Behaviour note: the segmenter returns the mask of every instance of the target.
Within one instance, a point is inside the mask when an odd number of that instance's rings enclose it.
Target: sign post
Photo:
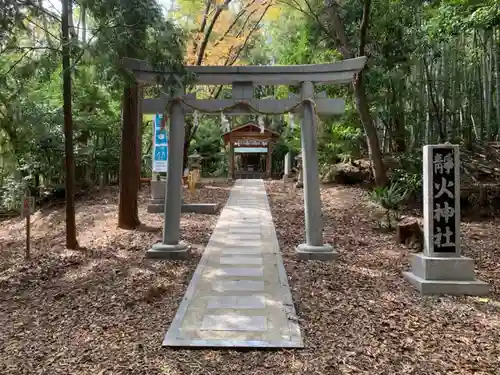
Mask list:
[[[428,145],[423,147],[424,239],[424,249],[423,254],[414,254],[411,263],[411,272],[404,272],[404,277],[424,295],[440,294],[461,295],[487,295],[489,291],[489,284],[476,279],[474,273],[474,260],[470,258],[461,256],[460,235],[460,173],[459,146],[448,144]]]
[[[25,256],[26,260],[30,260],[30,237],[31,227],[30,229],[31,223],[31,215],[34,210],[34,197],[27,195],[23,198],[22,210],[21,214],[26,220],[26,249]]]

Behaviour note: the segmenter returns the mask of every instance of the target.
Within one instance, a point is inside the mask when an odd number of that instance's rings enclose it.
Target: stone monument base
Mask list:
[[[188,246],[182,242],[177,243],[179,244],[171,245],[161,243],[157,243],[153,245],[151,249],[146,252],[146,258],[155,259],[160,259],[181,260],[186,258],[187,254]]]
[[[298,260],[316,260],[327,261],[334,260],[340,255],[335,251],[331,245],[327,244],[320,246],[314,246],[306,244],[299,244],[296,249],[298,256]]]
[[[483,296],[489,294],[490,288],[486,282],[476,279],[474,272],[474,260],[467,257],[430,257],[423,254],[412,254],[411,265],[411,272],[403,272],[403,277],[423,295],[464,295]]]

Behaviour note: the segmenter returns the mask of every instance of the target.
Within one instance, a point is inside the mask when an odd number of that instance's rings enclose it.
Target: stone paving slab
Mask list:
[[[302,348],[303,344],[273,223],[263,180],[237,180],[232,189],[229,199],[221,213],[217,224],[173,321],[166,334],[163,342],[163,346],[204,347],[227,347]]]

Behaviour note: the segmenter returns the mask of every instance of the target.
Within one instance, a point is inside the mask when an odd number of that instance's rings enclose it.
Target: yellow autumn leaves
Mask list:
[[[251,45],[253,41],[261,35],[265,23],[278,19],[280,14],[280,9],[274,0],[184,0],[177,2],[175,17],[186,29],[189,35],[186,54],[186,63],[192,65],[237,65],[241,63],[245,50]]]

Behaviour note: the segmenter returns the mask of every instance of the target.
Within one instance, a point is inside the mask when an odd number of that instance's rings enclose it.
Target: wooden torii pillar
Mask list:
[[[184,142],[184,116],[195,108],[202,112],[220,113],[223,109],[244,100],[262,113],[283,113],[296,106],[292,112],[301,115],[301,144],[303,152],[304,194],[306,242],[297,246],[298,258],[327,260],[335,258],[337,254],[331,246],[323,242],[323,228],[317,155],[317,143],[315,135],[314,122],[315,111],[319,116],[343,114],[345,107],[344,99],[328,99],[322,94],[314,94],[314,83],[341,84],[350,83],[354,77],[366,64],[366,56],[328,64],[286,66],[186,66],[185,69],[196,77],[195,84],[206,85],[232,85],[232,99],[210,100],[199,100],[193,95],[184,95],[182,87],[175,96],[182,97],[183,102],[174,101],[170,107],[169,144],[167,194],[165,201],[165,214],[163,243],[155,244],[146,256],[158,258],[179,258],[186,255],[187,245],[180,241],[180,215],[182,179],[182,149]],[[157,84],[159,75],[167,76],[175,73],[156,70],[146,61],[124,58],[122,62],[124,68],[132,72],[139,83]],[[260,100],[254,98],[254,85],[301,85],[300,98],[292,95],[288,99]],[[142,108],[144,113],[163,113],[168,102],[167,96],[154,99],[144,99]],[[228,115],[236,115],[253,113],[248,105],[242,104],[223,112]],[[315,110],[310,101],[315,101]]]

